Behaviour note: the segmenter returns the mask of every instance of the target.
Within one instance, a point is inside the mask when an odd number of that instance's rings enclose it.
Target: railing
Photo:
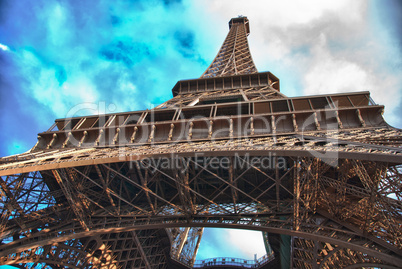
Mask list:
[[[265,254],[265,255],[256,260],[248,260],[244,259],[236,258],[225,257],[213,258],[197,261],[194,263],[193,268],[206,268],[214,266],[214,267],[221,266],[230,266],[242,268],[258,268],[263,265],[273,260],[275,256],[271,255]]]

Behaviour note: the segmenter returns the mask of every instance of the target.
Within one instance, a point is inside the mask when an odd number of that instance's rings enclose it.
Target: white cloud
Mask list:
[[[326,41],[324,34],[322,34],[317,42],[311,48],[311,55],[304,71],[304,94],[315,94],[338,93],[343,92],[357,91],[356,86],[366,90],[373,87],[373,82],[369,73],[363,66],[359,66],[356,62],[344,57],[335,57],[331,52]]]
[[[215,1],[212,0],[208,1],[201,1],[206,2],[205,7],[211,13],[216,13],[221,14],[221,17],[226,17],[230,18],[239,15],[244,15],[253,19],[254,23],[261,23],[265,22],[263,25],[269,24],[273,26],[277,26],[285,28],[294,24],[306,24],[318,19],[328,12],[337,12],[344,11],[347,7],[351,12],[342,16],[346,19],[355,17],[356,13],[353,12],[356,6],[358,6],[364,1],[354,1],[352,4],[349,0],[334,1],[311,0],[307,2],[305,1],[283,0],[270,1],[268,2],[263,0],[255,1],[250,1],[246,4],[241,0],[233,0]]]
[[[71,25],[75,23],[73,19],[70,15],[67,8],[62,5],[62,3],[58,3],[51,4],[45,9],[42,10],[42,14],[40,14],[44,22],[48,32],[46,36],[48,39],[48,45],[63,47],[67,44],[71,41],[72,33],[75,28]]]
[[[55,75],[57,70],[52,66],[46,66],[34,53],[27,50],[23,50],[18,53],[20,67],[20,71],[26,83],[23,88],[27,96],[30,96],[38,102],[52,111],[56,117],[65,117],[69,110],[76,105],[80,103],[96,102],[98,94],[96,88],[86,74],[82,74],[76,70],[71,74],[67,82],[60,84]]]
[[[374,101],[386,107],[385,120],[392,124],[397,124],[397,119],[396,110],[401,100],[401,91],[402,77],[398,76],[398,72],[395,73],[388,65],[389,61],[385,59],[386,54],[382,52],[384,47],[375,43],[367,36],[363,40],[367,42],[365,46],[354,48],[355,44],[350,43],[351,49],[338,50],[330,47],[326,34],[321,34],[316,43],[310,46],[310,53],[308,58],[304,59],[304,69],[301,78],[303,89],[303,93],[308,95],[349,92],[369,91]],[[385,89],[388,94],[383,94]]]
[[[138,102],[136,97],[140,94],[137,89],[137,86],[133,84],[129,75],[126,70],[126,72],[122,73],[117,82],[116,83],[116,87],[112,102],[114,103],[119,111],[131,111],[135,110],[138,106]]]
[[[0,43],[0,49],[2,49],[4,51],[8,51],[9,49],[9,47]]]
[[[256,253],[258,258],[259,258],[266,254],[265,246],[263,240],[262,232],[239,229],[208,228],[207,228],[205,228],[197,256],[197,260],[201,260],[216,257],[227,257],[240,258],[248,260],[253,260]]]
[[[227,231],[228,239],[228,243],[233,247],[237,247],[243,253],[243,257],[247,259],[254,259],[254,254],[257,254],[257,259],[266,254],[266,252],[262,234],[262,232],[256,231],[245,230],[233,229],[228,229]]]

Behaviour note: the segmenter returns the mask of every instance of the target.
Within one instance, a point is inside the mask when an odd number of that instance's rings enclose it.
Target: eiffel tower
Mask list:
[[[340,268],[399,268],[402,264],[402,147],[402,131],[387,125],[382,116],[384,107],[373,102],[369,92],[360,92],[298,97],[288,97],[280,92],[279,79],[270,72],[258,72],[250,53],[247,38],[251,30],[246,16],[230,19],[228,34],[216,57],[200,78],[180,81],[172,88],[173,98],[151,110],[59,119],[45,132],[39,134],[37,144],[28,152],[0,159],[0,241],[0,264],[29,268],[212,268]],[[259,260],[251,261],[228,258],[216,258],[195,262],[204,227],[249,229],[263,232],[267,254]]]

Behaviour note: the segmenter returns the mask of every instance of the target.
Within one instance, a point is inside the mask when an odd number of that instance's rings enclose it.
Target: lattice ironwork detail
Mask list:
[[[223,44],[216,57],[208,68],[201,77],[227,76],[232,75],[254,73],[258,72],[252,59],[248,44],[247,37],[249,30],[248,19],[244,17],[234,18],[229,22],[230,30]]]

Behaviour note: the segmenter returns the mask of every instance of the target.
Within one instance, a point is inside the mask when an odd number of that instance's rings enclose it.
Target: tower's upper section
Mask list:
[[[211,64],[200,78],[207,78],[211,77],[235,75],[257,73],[257,69],[254,64],[248,45],[247,37],[250,31],[248,18],[242,16],[237,18],[232,18],[229,22],[229,32],[217,55]]]
[[[247,37],[250,33],[249,20],[246,18],[248,17],[240,16],[236,18],[232,18],[229,22],[229,29],[231,29],[233,24],[237,24],[241,23],[245,25],[246,29],[246,31]]]
[[[43,165],[48,169],[58,169],[63,167],[71,167],[72,163],[86,163],[119,162],[124,158],[131,159],[146,153],[151,143],[166,144],[173,143],[169,150],[173,153],[177,150],[205,150],[202,143],[190,148],[188,142],[208,141],[212,147],[219,144],[213,144],[217,139],[226,145],[225,139],[236,140],[253,138],[272,137],[275,142],[271,147],[281,147],[286,144],[284,151],[305,151],[305,145],[320,146],[323,141],[310,143],[304,132],[318,132],[320,139],[329,132],[333,135],[340,130],[381,128],[378,133],[372,133],[375,137],[383,137],[383,130],[388,127],[381,114],[383,107],[372,103],[368,92],[288,98],[280,92],[279,79],[270,72],[257,72],[249,51],[247,36],[249,32],[247,17],[239,17],[230,20],[229,24],[230,30],[217,56],[201,78],[178,81],[172,90],[174,98],[150,110],[128,112],[59,119],[45,132],[39,134],[37,143],[30,153],[21,155],[17,159],[13,157],[0,159],[0,163],[21,161],[16,167],[13,163],[0,166],[0,174],[9,169],[13,169],[14,173],[23,173],[35,171],[36,167]],[[129,147],[147,145],[136,150],[134,154],[126,157],[111,155],[106,151],[100,155],[90,155],[98,147],[107,147],[111,148],[123,146]],[[286,138],[295,135],[292,139],[297,139],[294,145],[276,141],[281,134]],[[324,141],[325,147],[340,147],[341,144]],[[344,146],[345,152],[361,146],[357,145]],[[396,151],[384,148],[387,158]],[[229,150],[238,150],[237,141]],[[378,138],[378,143],[385,144],[386,142]],[[76,150],[88,148],[76,157],[81,151]],[[303,149],[293,150],[301,145]],[[392,137],[400,135],[396,132]],[[50,155],[42,155],[47,151]],[[245,145],[242,150],[248,150]],[[351,154],[361,154],[357,151]]]

